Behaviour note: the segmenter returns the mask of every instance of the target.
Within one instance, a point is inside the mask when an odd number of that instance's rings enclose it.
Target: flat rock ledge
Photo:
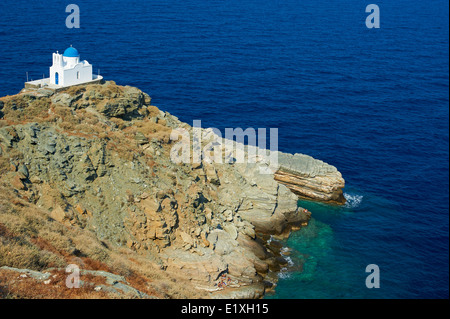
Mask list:
[[[304,154],[293,154],[279,153],[279,168],[274,174],[274,179],[287,187],[300,198],[310,200],[319,201],[331,204],[336,204],[340,205],[345,204],[346,200],[343,194],[343,190],[345,183],[340,172],[333,166]]]

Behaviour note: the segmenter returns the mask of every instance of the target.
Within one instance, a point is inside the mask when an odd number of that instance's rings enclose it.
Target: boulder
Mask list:
[[[223,226],[223,229],[230,235],[231,239],[236,240],[238,235],[237,228],[232,223],[228,223]]]
[[[67,218],[68,220],[69,215],[66,213],[64,209],[63,209],[59,206],[58,206],[50,212],[50,217],[57,221],[62,222],[66,221]]]
[[[209,243],[213,246],[215,252],[221,256],[226,255],[232,252],[237,245],[237,243],[226,231],[219,229],[215,229],[209,233],[207,239]]]
[[[216,254],[203,250],[203,254],[202,256],[178,249],[168,248],[161,255],[166,261],[166,271],[169,273],[175,274],[183,279],[207,285],[212,285],[215,280],[220,276],[220,274],[227,270],[227,264]]]

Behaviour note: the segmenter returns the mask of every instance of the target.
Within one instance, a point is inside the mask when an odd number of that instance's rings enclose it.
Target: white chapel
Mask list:
[[[65,50],[64,54],[53,53],[53,64],[50,68],[50,83],[59,86],[69,86],[91,81],[93,80],[93,68],[91,64],[85,60],[80,62],[80,56],[78,51],[73,47],[71,46]]]
[[[65,50],[62,55],[58,51],[52,55],[52,65],[50,68],[50,77],[39,80],[26,82],[25,85],[26,88],[38,87],[46,87],[56,89],[86,83],[97,82],[102,80],[102,76],[93,74],[93,66],[86,60],[81,61],[79,51],[71,46]]]

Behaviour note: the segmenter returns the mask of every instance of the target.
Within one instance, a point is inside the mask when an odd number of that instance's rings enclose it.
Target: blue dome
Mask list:
[[[64,53],[63,56],[66,57],[77,57],[79,56],[79,52],[74,48],[72,46],[68,48],[67,48]]]

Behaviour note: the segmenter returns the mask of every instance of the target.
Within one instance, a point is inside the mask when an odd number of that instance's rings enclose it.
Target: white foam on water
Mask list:
[[[281,268],[278,274],[278,278],[282,279],[286,279],[290,277],[291,277],[291,273],[289,272],[287,267],[282,267],[284,268]]]
[[[288,256],[284,256],[284,259],[288,262],[288,266],[291,267],[295,264],[294,263],[290,257]]]
[[[291,273],[290,268],[294,266],[294,263],[291,257],[289,256],[283,255],[286,253],[290,251],[291,249],[287,247],[282,247],[280,251],[280,252],[283,257],[287,262],[287,266],[281,268],[278,274],[278,278],[282,279],[286,279],[291,277]]]
[[[346,201],[345,207],[350,208],[354,208],[358,207],[361,203],[363,199],[363,195],[352,194],[344,193],[344,196],[347,202]]]

